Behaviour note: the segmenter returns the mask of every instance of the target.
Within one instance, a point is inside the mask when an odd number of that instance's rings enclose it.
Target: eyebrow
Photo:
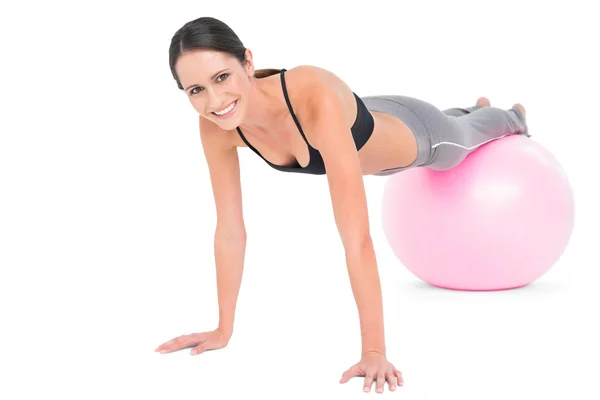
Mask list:
[[[229,69],[223,69],[214,74],[211,78],[211,80],[212,80],[218,76],[222,73],[228,70]],[[193,84],[184,89],[186,91],[194,86],[200,86],[196,84]]]

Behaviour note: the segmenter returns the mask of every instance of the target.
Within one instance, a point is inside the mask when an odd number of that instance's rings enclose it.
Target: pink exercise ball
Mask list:
[[[461,164],[449,170],[437,171],[425,167],[409,169],[390,176],[386,182],[383,198],[383,226],[388,242],[401,263],[416,276],[431,285],[442,288],[460,290],[498,290],[522,287],[534,281],[550,270],[565,250],[571,235],[574,223],[574,197],[566,174],[561,165],[551,153],[531,138],[519,135],[512,135],[489,143],[472,152]]]

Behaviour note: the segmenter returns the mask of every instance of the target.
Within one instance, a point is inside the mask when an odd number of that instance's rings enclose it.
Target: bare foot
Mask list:
[[[513,108],[518,108],[519,110],[523,115],[524,116],[526,115],[526,111],[524,107],[524,106],[519,103],[517,103],[513,105]]]
[[[513,109],[517,109],[522,115],[524,120],[526,117],[526,113],[525,109],[523,105],[519,103],[515,103],[512,108]],[[527,123],[525,123],[525,128],[523,132],[523,134],[527,136],[527,137],[531,137],[531,134],[528,133],[528,130]]]
[[[481,107],[490,107],[490,101],[485,97],[481,97],[477,100],[476,104]]]

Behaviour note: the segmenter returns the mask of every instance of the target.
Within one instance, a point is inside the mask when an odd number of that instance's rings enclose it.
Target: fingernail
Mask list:
[[[378,388],[375,390],[379,393],[382,393],[383,391],[383,389],[379,388]]]
[[[196,350],[191,350],[190,354],[192,355],[196,355],[197,354]]]
[[[160,354],[163,354],[167,352],[167,350],[162,350],[161,349]]]
[[[364,387],[364,391],[367,392],[369,392],[370,388],[366,387]]]

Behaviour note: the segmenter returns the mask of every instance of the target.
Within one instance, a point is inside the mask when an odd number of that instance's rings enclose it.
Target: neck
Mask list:
[[[274,76],[277,80],[265,78],[253,80],[249,98],[248,96],[244,119],[239,126],[241,130],[251,132],[256,135],[264,135],[269,136],[277,132],[272,128],[280,125],[287,115],[288,111],[283,95],[281,85],[278,76]]]

